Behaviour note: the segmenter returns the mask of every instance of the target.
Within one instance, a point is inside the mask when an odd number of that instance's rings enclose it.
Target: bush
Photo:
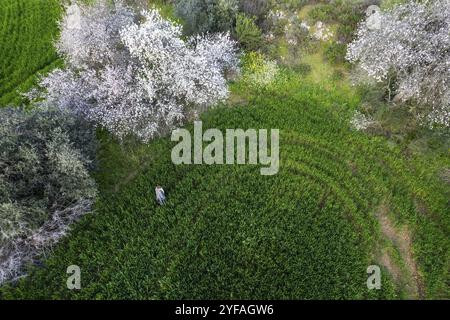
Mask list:
[[[338,70],[333,71],[331,78],[332,80],[337,82],[338,81],[342,81],[345,77],[345,75],[343,71],[338,69]]]
[[[345,44],[334,42],[330,42],[332,43],[327,43],[325,48],[325,52],[324,52],[326,59],[332,63],[344,63],[346,62],[345,58],[347,50],[347,46]]]
[[[243,48],[252,51],[256,50],[260,48],[262,44],[262,32],[255,23],[255,19],[247,17],[245,14],[238,14],[236,20],[236,26],[235,31],[237,40],[239,41]]]
[[[0,0],[0,7],[0,46],[1,50],[0,69],[0,105],[19,104],[27,100],[20,94],[27,91],[36,83],[36,72],[45,73],[61,63],[53,47],[53,42],[58,33],[57,21],[62,12],[59,0]]]
[[[95,132],[86,125],[68,114],[57,110],[43,110],[27,112],[22,109],[0,109],[0,266],[0,283],[20,275],[24,264],[33,261],[39,253],[60,238],[66,231],[69,224],[88,210],[96,194],[95,183],[88,173],[94,166]]]
[[[324,5],[322,6],[318,6],[313,8],[309,13],[309,17],[315,21],[329,22],[329,21],[333,19],[334,15],[334,12],[335,8],[331,5]]]
[[[243,57],[242,62],[242,80],[244,84],[248,87],[253,88],[263,88],[272,83],[278,73],[279,69],[275,61],[271,61],[266,59],[264,55],[257,52],[250,52]]]
[[[365,11],[369,5],[378,3],[378,0],[369,0],[364,2],[354,3],[347,1],[337,0],[333,2],[315,7],[309,13],[309,17],[315,21],[321,21],[327,23],[338,23],[337,37],[342,43],[347,43],[351,41],[357,28],[358,24],[365,15]]]
[[[294,71],[298,72],[300,75],[305,76],[306,76],[311,73],[312,69],[311,65],[306,63],[301,63],[293,66]]]
[[[165,134],[191,117],[227,98],[229,93],[225,75],[227,71],[234,71],[239,61],[236,54],[236,42],[230,39],[229,34],[210,34],[183,38],[181,26],[162,17],[158,10],[143,10],[140,14],[131,8],[123,6],[121,1],[115,2],[116,6],[111,6],[107,0],[98,0],[94,5],[72,6],[74,13],[67,13],[61,23],[61,36],[57,43],[58,53],[65,58],[67,68],[54,70],[40,82],[41,91],[34,98],[45,100],[48,104],[71,110],[81,115],[87,120],[107,130],[122,140],[132,135],[145,142],[158,136]]]
[[[232,31],[235,24],[235,19],[238,12],[239,5],[238,0],[177,0],[175,4],[175,14],[184,21],[184,32],[189,35],[200,33],[213,32],[221,32]]]
[[[245,14],[250,17],[255,17],[257,25],[263,23],[269,12],[272,6],[272,1],[264,0],[239,0],[239,11]]]
[[[338,39],[342,42],[347,43],[351,41],[354,37],[358,24],[364,17],[364,8],[358,7],[354,7],[346,6],[343,11],[339,13],[339,26],[337,32]]]

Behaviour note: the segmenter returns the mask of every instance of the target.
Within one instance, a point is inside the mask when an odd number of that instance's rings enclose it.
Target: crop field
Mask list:
[[[439,248],[447,246],[446,194],[432,175],[432,166],[420,159],[405,159],[382,139],[372,139],[350,130],[344,116],[357,104],[357,98],[305,84],[293,73],[266,92],[253,96],[249,107],[220,108],[205,115],[203,121],[205,127],[226,128],[280,128],[280,173],[270,178],[261,176],[257,166],[174,166],[169,157],[173,143],[163,138],[138,152],[157,156],[147,159],[132,181],[125,183],[123,177],[107,177],[108,172],[126,173],[133,165],[122,160],[130,152],[112,144],[101,152],[100,159],[106,165],[98,178],[103,188],[103,195],[97,205],[96,212],[77,225],[71,236],[59,245],[47,261],[44,269],[38,268],[14,290],[3,289],[3,296],[9,298],[131,298],[136,299],[263,298],[387,298],[445,296],[447,288],[441,285],[447,277],[448,255],[444,261]],[[74,261],[86,271],[85,289],[79,292],[65,290],[65,275],[63,267]],[[365,286],[365,267],[384,260],[387,265],[384,271],[382,290],[369,292]],[[152,197],[152,186],[156,181],[165,184],[169,196],[168,205],[157,207]],[[406,243],[398,236],[390,234],[386,224],[397,231],[408,225],[407,233],[414,236],[414,243]]]
[[[310,77],[283,67],[275,81],[263,89],[250,88],[238,82],[232,84],[231,92],[237,103],[224,103],[202,115],[203,128],[280,129],[280,167],[277,176],[261,176],[259,165],[173,165],[170,153],[175,144],[169,137],[159,138],[148,144],[132,142],[121,145],[107,133],[98,129],[100,146],[97,156],[99,168],[95,175],[100,194],[93,211],[74,225],[69,235],[44,256],[43,264],[28,267],[28,276],[0,287],[0,300],[5,299],[424,299],[449,297],[450,221],[448,203],[450,187],[439,179],[439,170],[450,165],[449,159],[406,154],[397,146],[384,137],[371,136],[351,128],[349,122],[361,101],[360,95],[343,80],[332,80],[328,64],[321,65],[319,54],[307,56],[305,61],[313,65]],[[0,8],[0,106],[23,101],[18,94],[31,88],[36,81],[36,73],[50,70],[61,63],[54,51],[52,42],[57,33],[57,19],[61,10],[57,0],[1,0]],[[67,290],[67,266],[77,264],[83,271],[83,290]],[[367,267],[371,265],[380,265],[382,272],[382,290],[367,290]],[[168,204],[160,206],[154,201],[154,187],[157,183],[165,187]],[[327,81],[318,81],[324,73]],[[324,69],[314,70],[315,63]],[[193,132],[193,124],[185,126]]]
[[[36,74],[49,70],[59,63],[58,58],[53,47],[53,42],[57,35],[57,20],[61,13],[61,8],[58,0],[1,0],[0,6],[0,105],[6,105],[12,103],[18,103],[23,100],[20,94],[29,90],[36,82]]]

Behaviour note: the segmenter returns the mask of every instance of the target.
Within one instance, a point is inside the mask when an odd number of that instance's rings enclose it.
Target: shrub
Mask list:
[[[310,0],[283,0],[279,1],[275,1],[275,5],[279,8],[288,11],[295,11],[299,10],[304,6],[310,2]]]
[[[250,52],[243,57],[242,62],[242,81],[248,86],[254,88],[262,88],[266,86],[272,82],[275,78],[278,72],[278,67],[275,61],[270,61],[266,59],[263,55],[257,52]]]
[[[364,130],[368,128],[374,124],[374,119],[358,111],[356,111],[353,116],[350,122],[351,126],[355,129],[359,131],[360,130]]]
[[[247,17],[245,14],[238,14],[236,20],[236,26],[235,31],[237,39],[244,48],[251,51],[254,51],[260,48],[262,43],[262,32],[255,23],[255,19]]]
[[[344,44],[336,42],[331,42],[326,44],[324,54],[327,60],[331,62],[332,63],[344,63],[346,62],[345,58],[347,50],[347,46]]]
[[[338,40],[344,43],[348,43],[353,40],[357,29],[358,24],[364,16],[366,8],[362,6],[351,6],[347,4],[347,5],[342,8],[337,14],[339,25],[337,30],[337,34]]]
[[[346,43],[351,41],[357,28],[358,23],[364,17],[366,9],[369,5],[378,3],[378,0],[372,0],[357,2],[337,0],[332,2],[328,1],[329,3],[318,6],[312,9],[309,13],[309,17],[315,21],[321,21],[327,23],[338,23],[337,36],[340,41]]]
[[[239,11],[250,17],[255,17],[258,25],[263,23],[269,12],[272,6],[272,1],[266,0],[239,0]]]
[[[234,27],[236,14],[238,13],[239,4],[238,0],[177,0],[175,4],[175,14],[184,21],[184,32],[188,35],[210,32],[223,32],[232,31]]]
[[[271,10],[268,16],[267,23],[270,31],[268,34],[270,36],[272,44],[278,47],[277,49],[285,50],[283,52],[279,51],[274,57],[282,56],[282,63],[289,65],[294,65],[296,60],[298,61],[300,50],[305,51],[310,50],[315,43],[311,40],[311,36],[309,32],[310,28],[306,23],[299,18],[298,13],[280,10]]]
[[[248,106],[216,108],[202,117],[204,128],[280,128],[280,173],[268,179],[260,175],[259,166],[214,166],[174,165],[169,156],[174,144],[170,139],[158,139],[144,149],[159,155],[141,169],[134,179],[126,182],[115,196],[103,195],[97,205],[98,215],[90,215],[77,226],[77,232],[54,251],[45,268],[38,270],[14,288],[0,288],[0,299],[180,299],[231,299],[261,299],[371,299],[402,298],[390,288],[401,290],[402,286],[383,268],[381,290],[367,290],[366,266],[374,264],[382,265],[374,249],[395,246],[381,232],[375,211],[385,200],[389,204],[389,215],[399,228],[408,226],[412,232],[414,253],[423,282],[425,298],[448,297],[448,208],[448,192],[434,176],[437,159],[426,157],[405,157],[398,148],[388,145],[386,139],[369,137],[349,129],[348,122],[360,99],[351,91],[314,85],[286,69],[266,92],[247,92]],[[74,260],[83,269],[83,290],[68,290],[61,285],[68,279],[61,267]],[[168,194],[168,205],[161,207],[156,205],[149,185],[153,182],[161,183]],[[123,153],[117,153],[114,146],[109,152],[112,169],[123,163]],[[402,267],[403,261],[387,252],[394,266]],[[413,204],[423,200],[426,214]]]
[[[309,13],[309,17],[315,21],[318,21],[327,22],[333,19],[334,15],[335,8],[331,5],[322,5],[320,6],[314,7]]]
[[[345,75],[343,71],[338,69],[339,70],[334,70],[331,77],[332,80],[338,82],[338,81],[342,81],[345,77]]]
[[[61,111],[48,109],[26,112],[22,109],[7,109],[0,109],[0,250],[0,283],[21,275],[24,264],[34,261],[36,257],[65,234],[70,223],[88,211],[96,194],[95,184],[88,171],[94,167],[95,132],[84,123]]]

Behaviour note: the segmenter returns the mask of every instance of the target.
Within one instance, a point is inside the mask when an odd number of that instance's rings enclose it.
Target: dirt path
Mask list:
[[[379,222],[383,237],[391,242],[397,249],[400,255],[404,267],[400,266],[398,261],[396,261],[389,252],[388,248],[383,248],[380,256],[379,261],[391,274],[395,282],[404,286],[404,289],[408,296],[408,298],[415,299],[424,299],[424,289],[423,280],[418,269],[417,263],[413,255],[412,246],[411,233],[406,225],[400,228],[396,227],[389,217],[389,207],[387,203],[383,202],[378,209],[376,213],[376,216]]]

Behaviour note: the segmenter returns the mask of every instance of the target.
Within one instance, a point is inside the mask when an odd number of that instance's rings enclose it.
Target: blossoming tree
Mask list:
[[[414,1],[399,5],[386,12],[377,12],[378,26],[374,28],[372,23],[361,23],[356,38],[348,47],[347,60],[356,63],[370,76],[380,82],[395,79],[397,88],[395,99],[403,102],[412,100],[429,107],[429,112],[423,116],[427,123],[431,125],[450,127],[450,0],[438,0],[426,1]]]
[[[67,68],[54,70],[40,82],[43,89],[38,95],[44,102],[68,109],[107,129],[120,139],[132,133],[144,142],[183,122],[187,115],[198,112],[219,102],[227,97],[228,91],[225,75],[226,71],[238,69],[238,61],[235,43],[228,34],[200,35],[184,40],[182,36],[182,28],[174,22],[164,19],[156,9],[145,10],[138,14],[118,0],[112,6],[108,0],[99,0],[93,5],[80,5],[77,10],[67,10],[73,14],[67,14],[61,22],[61,36],[56,45],[59,53],[65,58]]]

